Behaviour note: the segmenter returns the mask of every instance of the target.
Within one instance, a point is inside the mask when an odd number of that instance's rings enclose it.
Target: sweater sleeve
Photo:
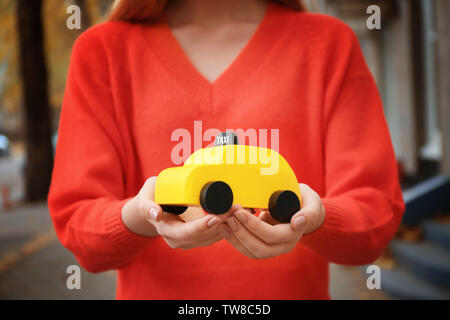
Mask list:
[[[352,265],[366,264],[375,261],[396,233],[404,210],[404,204],[398,178],[397,164],[383,112],[380,96],[374,80],[366,64],[356,36],[351,31],[351,44],[342,70],[336,69],[335,76],[329,83],[325,99],[324,124],[325,190],[322,200],[327,213],[323,226],[311,234],[304,237],[302,243],[315,251],[330,262]]]
[[[151,239],[134,234],[126,228],[121,219],[121,209],[126,201],[125,196],[124,157],[121,146],[121,139],[115,118],[111,88],[109,81],[109,58],[101,37],[94,31],[87,30],[76,42],[73,49],[60,121],[55,162],[48,201],[50,213],[58,236],[63,245],[75,254],[80,264],[89,271],[98,272],[110,269],[116,269],[126,266],[136,254],[146,247]]]

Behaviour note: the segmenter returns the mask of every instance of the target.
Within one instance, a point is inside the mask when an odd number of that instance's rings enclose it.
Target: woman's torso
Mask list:
[[[228,68],[211,84],[192,65],[164,22],[151,25],[136,25],[118,22],[108,23],[97,27],[108,44],[111,88],[118,131],[122,139],[117,144],[125,172],[127,195],[135,195],[146,178],[158,175],[161,170],[177,165],[198,147],[205,147],[212,142],[216,131],[240,130],[253,138],[241,143],[264,145],[278,149],[291,165],[300,182],[305,182],[320,194],[324,194],[323,123],[323,103],[326,92],[327,70],[334,54],[327,49],[344,27],[333,19],[306,13],[297,13],[286,8],[272,4],[267,15],[249,42]],[[317,254],[300,244],[288,254],[265,260],[252,260],[242,255],[224,240],[206,248],[198,248],[186,251],[170,249],[161,238],[156,238],[128,267],[119,270],[117,298],[224,298],[287,299],[328,298],[328,263]],[[182,144],[184,153],[179,152]]]

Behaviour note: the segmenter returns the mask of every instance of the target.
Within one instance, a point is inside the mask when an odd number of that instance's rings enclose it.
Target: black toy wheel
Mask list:
[[[169,213],[177,215],[181,215],[182,214],[186,211],[188,207],[186,206],[165,205],[161,205],[162,210]]]
[[[214,214],[223,214],[229,211],[232,205],[233,201],[233,193],[230,187],[224,182],[220,181],[208,182],[210,183],[205,184],[200,193],[200,203],[202,207],[206,212]]]
[[[300,210],[300,202],[297,195],[291,191],[287,190],[285,191],[277,191],[272,194],[269,200],[269,211],[272,217],[278,221],[282,223],[288,223],[291,219],[294,214]]]

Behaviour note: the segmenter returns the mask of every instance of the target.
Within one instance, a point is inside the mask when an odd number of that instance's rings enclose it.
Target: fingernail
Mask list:
[[[158,214],[158,212],[159,214],[158,209],[157,209],[153,207],[149,209],[149,214],[151,221],[156,222],[157,220]]]
[[[232,231],[232,232],[236,232],[238,229],[238,225],[235,219],[234,218],[230,218],[226,220],[227,223]]]
[[[248,219],[245,214],[241,211],[238,211],[234,213],[234,215],[238,220],[240,222],[243,224],[246,224],[248,220]]]
[[[231,234],[224,226],[220,226],[218,229],[219,233],[222,237],[227,239],[231,238]]]
[[[211,219],[207,222],[207,226],[210,227],[212,227],[218,224],[219,222],[220,224],[220,219],[219,219],[215,217]]]
[[[297,217],[294,221],[294,225],[295,229],[299,229],[306,221],[305,217],[304,216],[301,216]]]

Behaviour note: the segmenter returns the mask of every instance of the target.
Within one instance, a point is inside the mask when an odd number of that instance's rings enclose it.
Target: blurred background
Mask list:
[[[450,0],[311,0],[306,2],[310,10],[336,16],[350,25],[357,33],[367,61],[377,81],[384,103],[384,107],[399,165],[399,174],[407,207],[403,222],[396,237],[376,263],[381,269],[381,290],[368,290],[366,283],[368,276],[365,267],[330,266],[330,291],[333,299],[450,299],[450,38],[449,34]],[[94,275],[82,270],[82,290],[68,290],[66,268],[77,263],[73,255],[60,245],[54,232],[45,201],[49,186],[58,127],[58,121],[72,45],[78,36],[87,28],[104,20],[113,1],[107,0],[83,0],[73,1],[51,0],[0,0],[0,299],[114,299],[115,275],[113,271]],[[369,30],[365,24],[369,15],[366,11],[369,5],[378,5],[381,9],[381,30]],[[76,4],[81,10],[81,30],[69,30],[65,24],[71,13],[67,12],[68,6]]]

